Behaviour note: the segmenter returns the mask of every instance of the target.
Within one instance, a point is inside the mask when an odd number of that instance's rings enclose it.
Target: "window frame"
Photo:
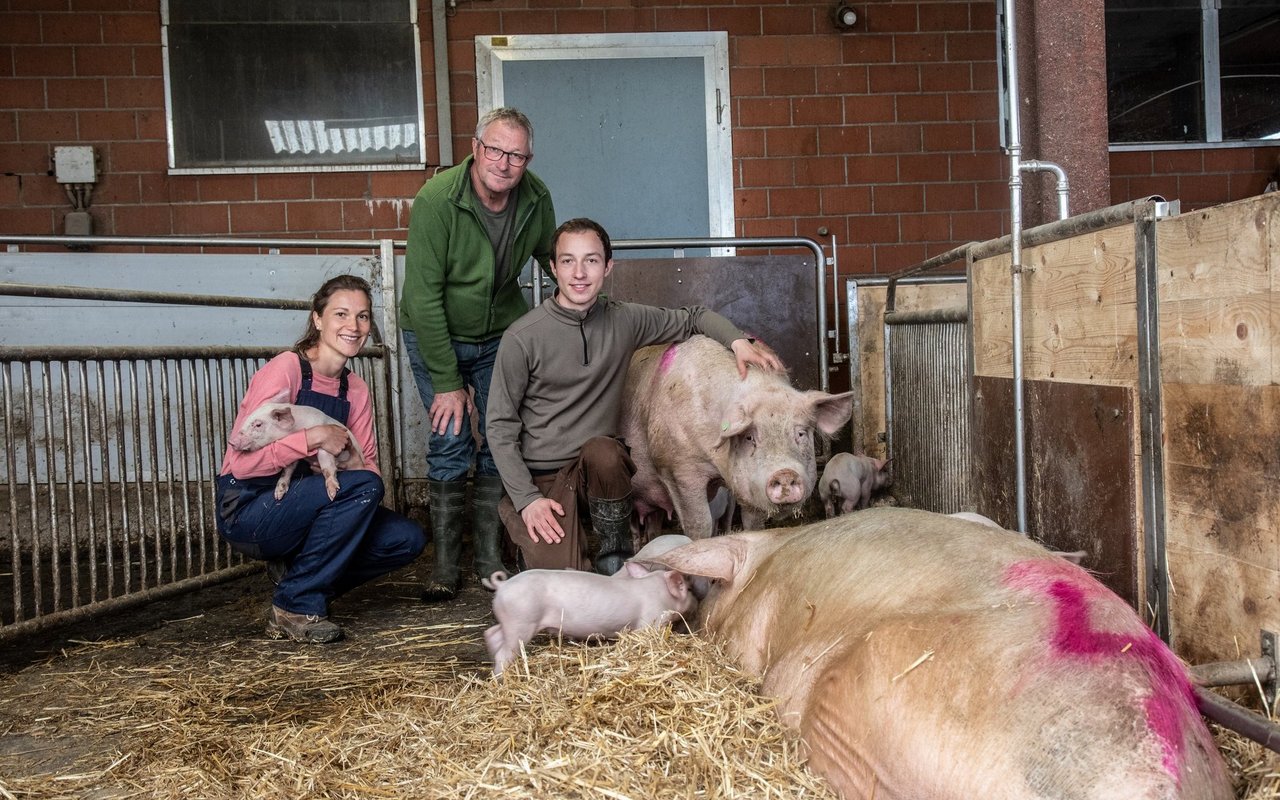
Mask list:
[[[414,161],[375,163],[331,163],[301,164],[295,163],[211,166],[178,166],[174,134],[174,100],[171,74],[169,32],[172,23],[170,15],[170,0],[161,0],[161,31],[162,65],[165,102],[164,108],[166,132],[167,174],[174,175],[276,174],[293,173],[420,171],[429,166],[426,147],[425,110],[423,79],[421,33],[419,21],[418,0],[406,0],[407,21],[412,28],[414,75],[416,99],[418,160]]]
[[[1203,89],[1203,101],[1202,112],[1205,135],[1201,141],[1175,141],[1157,140],[1146,142],[1111,142],[1108,135],[1108,148],[1109,152],[1210,149],[1251,148],[1270,146],[1277,143],[1277,138],[1236,139],[1223,140],[1221,53],[1219,14],[1219,0],[1200,0],[1201,70]]]

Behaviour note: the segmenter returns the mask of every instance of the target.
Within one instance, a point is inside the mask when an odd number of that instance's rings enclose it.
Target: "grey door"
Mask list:
[[[535,156],[530,168],[546,181],[553,194],[558,220],[584,215],[601,222],[615,239],[734,236],[726,33],[698,33],[476,37],[479,113],[500,105],[513,105],[528,114],[535,126]]]

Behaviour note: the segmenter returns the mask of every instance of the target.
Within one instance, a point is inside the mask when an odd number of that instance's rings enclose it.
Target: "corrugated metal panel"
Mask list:
[[[886,373],[889,381],[889,438],[894,494],[905,505],[943,513],[970,510],[972,506],[968,445],[970,413],[966,362],[967,342],[967,323],[963,321],[898,322],[887,319]]]

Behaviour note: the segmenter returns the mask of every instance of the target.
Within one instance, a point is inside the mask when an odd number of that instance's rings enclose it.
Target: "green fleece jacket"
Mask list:
[[[545,270],[550,262],[550,244],[556,225],[552,199],[546,186],[533,172],[526,172],[515,191],[516,229],[511,255],[513,263],[506,265],[504,281],[495,287],[495,255],[475,205],[478,201],[468,189],[473,156],[469,156],[460,164],[431,177],[418,192],[412,207],[405,260],[405,272],[399,319],[400,326],[415,333],[436,394],[456,390],[463,386],[450,340],[476,343],[500,336],[507,327],[529,309],[518,282],[520,269],[532,255]]]

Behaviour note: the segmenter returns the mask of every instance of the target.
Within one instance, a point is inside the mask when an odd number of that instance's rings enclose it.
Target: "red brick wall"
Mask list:
[[[727,30],[730,38],[735,200],[739,235],[811,236],[828,229],[840,242],[842,271],[883,273],[903,267],[962,241],[1001,234],[1007,195],[996,140],[994,5],[988,2],[872,0],[859,6],[861,17],[855,32],[840,33],[829,23],[827,1],[782,5],[766,0],[618,4],[617,0],[568,0],[553,4],[500,0],[459,4],[449,20],[455,153],[466,153],[476,116],[473,36],[482,34]],[[168,176],[158,0],[11,0],[0,27],[0,232],[32,234],[60,233],[69,203],[49,173],[53,146],[88,142],[100,153],[100,176],[91,209],[98,233],[135,235],[404,236],[409,200],[427,175],[420,171],[197,176]],[[432,64],[429,2],[420,4],[424,65]],[[434,81],[429,73],[423,80],[429,125],[434,122]]]
[[[497,1],[457,4],[448,21],[455,153],[466,153],[477,113],[473,37],[479,34],[628,32],[725,30],[729,32],[737,231],[741,235],[836,237],[844,273],[888,273],[965,241],[999,236],[1007,227],[1006,161],[997,148],[993,2],[862,0],[856,30],[838,33],[828,20],[829,2],[622,0]],[[425,171],[168,176],[158,0],[9,0],[0,25],[0,232],[57,234],[70,204],[49,172],[54,145],[93,143],[102,167],[91,210],[99,234],[404,237],[409,200],[426,177]],[[1185,207],[1213,204],[1258,191],[1273,166],[1272,149],[1120,153],[1112,155],[1116,200],[1154,193],[1182,199]],[[432,65],[430,3],[420,2],[424,65]],[[435,121],[434,81],[429,73],[423,79],[428,126]],[[438,140],[428,136],[428,155],[434,159]]]
[[[1113,152],[1110,157],[1112,201],[1117,203],[1152,195],[1159,195],[1167,199],[1179,199],[1184,212],[1244,198],[1261,193],[1269,180],[1280,171],[1280,145],[1267,147],[1163,150]]]

